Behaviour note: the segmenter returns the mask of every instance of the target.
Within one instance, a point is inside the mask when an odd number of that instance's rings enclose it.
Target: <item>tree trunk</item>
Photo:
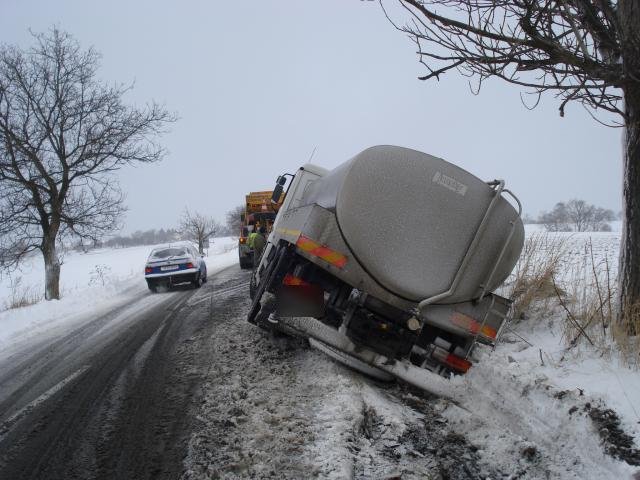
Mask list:
[[[46,237],[43,241],[42,250],[45,266],[45,299],[48,300],[59,299],[60,297],[59,281],[60,275],[60,263],[56,248],[55,236],[52,238]]]
[[[624,96],[626,120],[626,126],[624,138],[623,187],[623,224],[619,273],[619,301],[620,313],[619,318],[626,332],[631,336],[640,332],[640,132],[640,71],[640,34],[637,29],[640,24],[640,2],[636,0],[620,0],[619,5],[619,16],[622,28],[622,58],[625,75],[624,84]]]

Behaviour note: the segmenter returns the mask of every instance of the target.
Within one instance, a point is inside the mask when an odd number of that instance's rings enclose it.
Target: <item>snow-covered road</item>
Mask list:
[[[159,469],[171,477],[179,473],[182,454],[179,440],[184,431],[193,390],[197,388],[199,377],[191,372],[200,354],[200,345],[193,345],[190,340],[207,319],[208,304],[192,309],[187,304],[207,291],[179,290],[163,295],[145,295],[106,314],[95,317],[62,335],[39,343],[32,349],[5,359],[0,365],[0,478],[7,479],[37,478],[45,479],[82,478],[150,478],[153,471]]]

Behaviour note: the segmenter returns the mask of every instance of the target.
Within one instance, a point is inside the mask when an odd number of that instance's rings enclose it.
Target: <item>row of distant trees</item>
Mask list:
[[[600,207],[590,204],[583,200],[573,199],[566,202],[558,202],[551,211],[544,211],[535,219],[529,216],[525,216],[525,223],[535,223],[544,225],[546,230],[552,232],[565,232],[572,231],[576,232],[595,231],[611,231],[611,227],[609,222],[619,219],[620,215],[615,213],[611,210]]]
[[[114,248],[123,248],[135,246],[150,245],[173,242],[183,239],[183,236],[177,228],[170,228],[166,229],[162,228],[158,230],[154,229],[140,231],[136,231],[128,235],[116,235],[100,243],[100,246]]]
[[[203,253],[208,240],[215,237],[229,235],[231,230],[227,225],[223,225],[210,216],[185,209],[180,218],[177,227],[143,230],[139,230],[127,235],[114,235],[106,239],[93,241],[88,243],[81,240],[75,243],[72,247],[76,250],[86,251],[91,249],[104,247],[113,248],[124,248],[136,246],[151,245],[187,240],[191,241],[197,244],[201,253]]]
[[[187,240],[192,241],[198,245],[202,253],[208,240],[219,236],[237,235],[241,225],[241,215],[244,211],[244,205],[238,205],[225,214],[225,224],[220,223],[210,216],[185,209],[180,218],[177,227],[143,230],[139,230],[127,235],[113,235],[107,239],[88,242],[78,241],[72,246],[74,250],[85,251],[95,248],[124,248],[136,246],[152,245]]]

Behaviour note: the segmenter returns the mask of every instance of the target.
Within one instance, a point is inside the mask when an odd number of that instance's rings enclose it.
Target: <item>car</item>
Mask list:
[[[207,268],[203,257],[190,242],[179,242],[155,248],[150,254],[145,265],[145,278],[149,289],[155,293],[159,287],[170,288],[175,285],[184,284],[191,284],[196,288],[200,288],[207,280]]]

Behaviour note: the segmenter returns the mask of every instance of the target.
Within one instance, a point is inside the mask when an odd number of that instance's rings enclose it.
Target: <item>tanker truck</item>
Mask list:
[[[252,301],[247,320],[261,327],[308,338],[311,344],[339,361],[383,381],[398,378],[423,389],[439,392],[437,386],[454,374],[465,374],[474,363],[473,350],[479,344],[495,346],[511,313],[511,301],[495,293],[513,269],[523,247],[524,235],[520,203],[501,179],[486,182],[444,160],[422,152],[395,146],[376,146],[363,151],[331,171],[308,163],[293,174],[278,176],[273,196],[277,202],[285,194],[262,256],[251,277],[250,290]]]

